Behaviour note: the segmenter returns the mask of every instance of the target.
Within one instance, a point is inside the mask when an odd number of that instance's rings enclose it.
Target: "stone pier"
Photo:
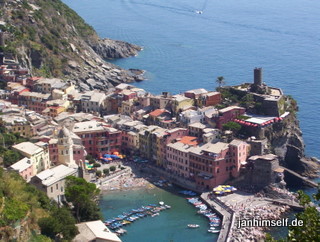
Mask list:
[[[219,200],[214,198],[212,199],[209,198],[209,192],[207,192],[201,194],[201,198],[209,207],[215,211],[221,216],[222,222],[221,228],[218,239],[218,242],[224,242],[229,241],[230,235],[231,235],[234,223],[235,217],[234,211],[227,206],[222,202]]]

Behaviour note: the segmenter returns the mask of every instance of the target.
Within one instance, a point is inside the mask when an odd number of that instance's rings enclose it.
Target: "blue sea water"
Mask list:
[[[260,67],[264,69],[264,80],[268,85],[282,88],[285,93],[291,95],[298,101],[299,107],[298,115],[306,146],[306,155],[320,157],[320,146],[319,142],[320,128],[319,124],[320,116],[320,40],[320,1],[302,0],[271,0],[267,1],[259,0],[252,1],[246,0],[226,0],[222,1],[212,0],[81,0],[62,0],[92,25],[101,37],[124,40],[144,47],[139,56],[111,61],[124,68],[137,68],[146,70],[148,79],[135,85],[156,94],[166,91],[174,93],[179,93],[189,89],[202,88],[213,90],[216,86],[215,80],[217,76],[224,76],[229,86],[245,82],[253,82],[253,67]],[[196,14],[199,9],[204,14]]]
[[[307,155],[320,157],[319,140],[320,128],[319,124],[320,116],[319,108],[320,96],[320,30],[320,1],[302,0],[271,0],[267,1],[259,0],[252,1],[246,0],[227,0],[221,1],[211,0],[71,0],[62,0],[94,27],[100,36],[123,40],[143,46],[144,50],[136,57],[112,61],[117,65],[127,68],[138,68],[146,70],[149,80],[135,84],[153,93],[159,93],[166,91],[177,93],[190,89],[202,87],[213,90],[216,86],[215,80],[217,76],[224,76],[229,85],[253,81],[253,67],[264,67],[264,80],[268,85],[282,88],[285,93],[291,95],[298,101],[300,109],[299,117],[306,144]],[[204,14],[196,14],[195,10],[202,10]]]
[[[103,193],[102,198],[100,201],[100,207],[103,213],[104,218],[111,218],[116,217],[124,212],[128,212],[132,209],[136,209],[142,206],[146,206],[149,204],[158,204],[160,200],[166,204],[171,206],[171,208],[160,212],[158,216],[154,217],[148,216],[138,220],[129,225],[124,227],[128,232],[121,238],[123,242],[150,242],[163,242],[167,241],[178,242],[211,242],[217,240],[217,234],[213,234],[206,232],[209,228],[208,221],[205,216],[197,214],[196,215],[197,209],[189,203],[185,198],[178,196],[159,188],[153,189],[144,189],[128,191],[113,191]],[[197,224],[201,226],[196,229],[187,228],[187,224]]]

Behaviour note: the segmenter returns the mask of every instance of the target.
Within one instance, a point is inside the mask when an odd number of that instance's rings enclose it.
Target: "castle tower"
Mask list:
[[[257,86],[261,86],[262,84],[262,68],[255,68],[254,71],[254,85]]]
[[[71,137],[71,135],[69,131],[66,127],[64,127],[59,131],[58,136],[58,163],[60,164],[64,164],[68,166],[72,166],[76,165],[76,164],[73,158],[73,141]]]

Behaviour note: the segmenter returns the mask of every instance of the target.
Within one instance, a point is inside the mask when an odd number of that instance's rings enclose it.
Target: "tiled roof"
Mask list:
[[[167,111],[163,109],[157,109],[152,112],[148,114],[151,116],[158,117],[159,116],[165,112]]]

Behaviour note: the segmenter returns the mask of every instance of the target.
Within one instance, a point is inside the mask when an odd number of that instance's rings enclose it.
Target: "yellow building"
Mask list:
[[[30,142],[22,142],[22,143],[12,146],[13,149],[17,151],[24,156],[28,158],[31,162],[33,170],[34,175],[40,172],[49,168],[50,168],[49,152],[48,147],[45,143],[41,142],[37,144],[34,144]]]
[[[20,122],[15,122],[11,127],[11,131],[15,133],[19,133],[22,137],[30,138],[34,136],[34,131],[30,123],[28,122],[18,123]]]
[[[188,98],[182,95],[174,95],[173,97],[172,95],[173,103],[172,108],[174,113],[178,113],[179,111],[183,111],[193,106],[194,104],[194,100],[190,98]]]

